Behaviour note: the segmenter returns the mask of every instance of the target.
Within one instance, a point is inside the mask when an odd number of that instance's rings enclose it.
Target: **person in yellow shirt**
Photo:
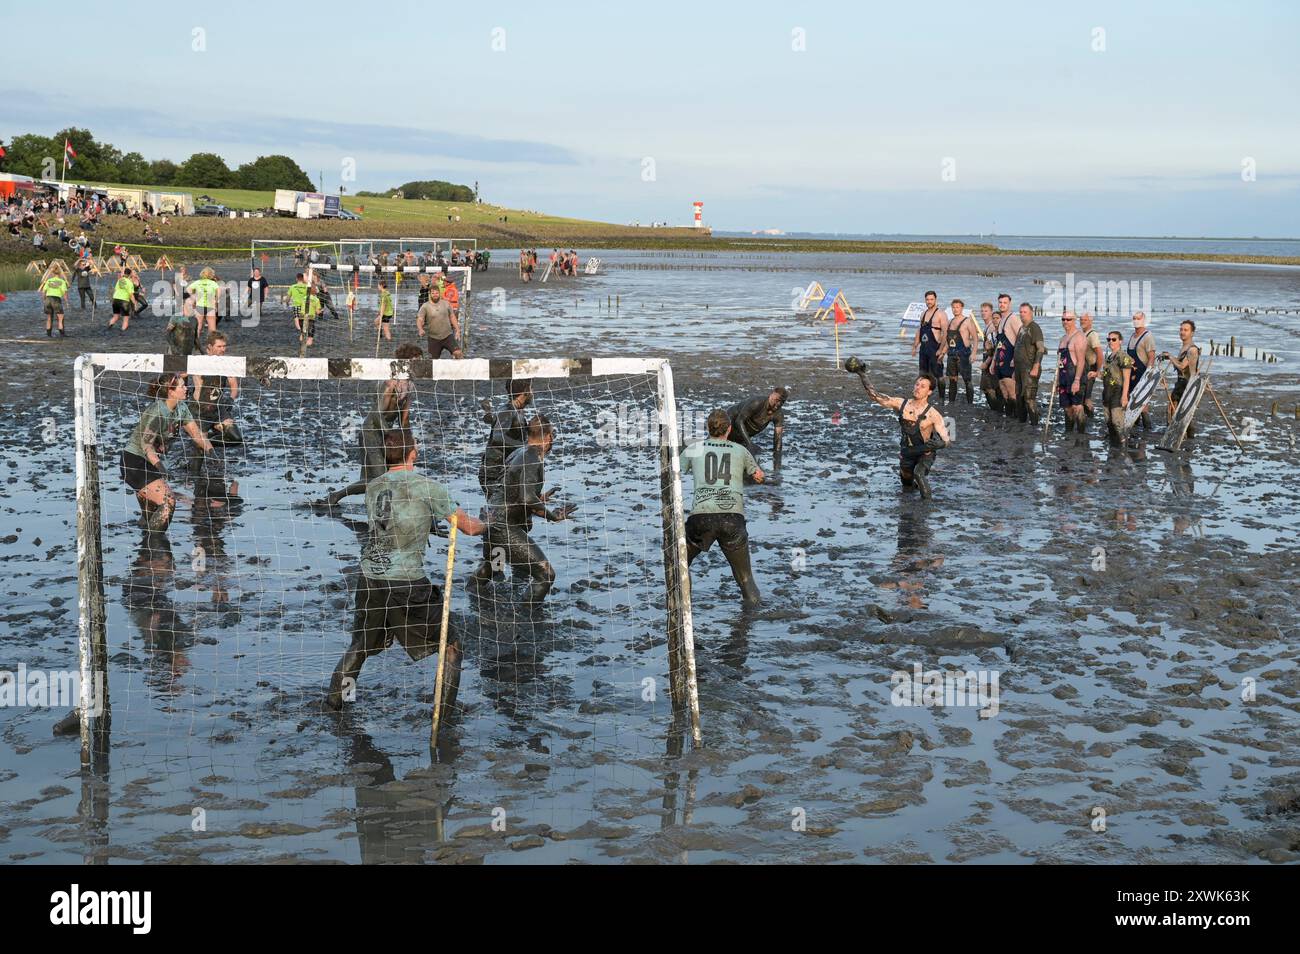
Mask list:
[[[193,298],[198,338],[203,336],[205,321],[208,333],[215,332],[217,320],[217,304],[220,288],[215,280],[215,271],[208,266],[201,271],[200,279],[189,284],[188,289]]]
[[[67,280],[58,274],[49,274],[40,285],[40,290],[44,298],[45,331],[48,337],[52,337],[52,320],[57,317],[57,329],[60,337],[65,337],[64,322],[64,302],[69,286]]]
[[[135,292],[135,286],[130,274],[130,270],[123,268],[120,272],[113,289],[112,310],[112,316],[107,326],[111,329],[120,318],[122,322],[120,331],[126,332],[132,312],[132,304]]]
[[[307,349],[314,343],[314,325],[322,310],[322,306],[320,300],[314,292],[309,291],[301,313],[295,312],[294,319],[295,326],[298,330],[300,343],[299,356],[304,357]]]

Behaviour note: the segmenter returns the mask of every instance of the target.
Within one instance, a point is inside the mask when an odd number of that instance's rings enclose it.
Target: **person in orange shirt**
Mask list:
[[[456,284],[448,277],[443,275],[439,277],[438,285],[441,297],[448,302],[455,317],[459,320],[459,293]]]

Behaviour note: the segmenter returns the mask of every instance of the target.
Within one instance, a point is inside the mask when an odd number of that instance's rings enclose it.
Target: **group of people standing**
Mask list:
[[[999,294],[996,309],[991,301],[980,304],[982,334],[959,298],[950,302],[951,315],[939,307],[935,291],[925,294],[925,309],[914,337],[912,353],[919,358],[919,375],[929,381],[932,404],[957,403],[959,385],[964,385],[966,404],[974,404],[973,357],[979,354],[980,388],[989,409],[1033,426],[1040,424],[1039,387],[1044,360],[1050,354],[1033,306],[1024,301],[1013,311],[1011,295]],[[1158,360],[1166,361],[1177,371],[1177,382],[1167,397],[1173,409],[1199,367],[1200,349],[1194,342],[1195,324],[1191,319],[1181,322],[1179,354],[1159,353],[1144,312],[1135,312],[1128,336],[1119,330],[1107,331],[1105,345],[1090,313],[1065,310],[1060,317],[1062,332],[1056,344],[1052,401],[1063,409],[1066,433],[1075,432],[1078,443],[1086,440],[1088,421],[1095,417],[1094,391],[1101,381],[1101,406],[1111,444],[1124,447],[1130,437],[1125,422],[1130,392]],[[1148,431],[1152,428],[1149,406],[1143,404],[1137,424]]]

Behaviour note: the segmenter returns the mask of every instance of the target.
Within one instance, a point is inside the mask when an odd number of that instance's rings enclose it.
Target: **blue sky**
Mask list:
[[[355,189],[382,189],[414,177],[479,183],[487,201],[609,221],[689,221],[691,200],[705,201],[705,221],[719,229],[862,232],[1297,236],[1300,222],[1300,4],[1283,2],[973,3],[479,4],[378,3],[357,14],[357,4],[160,4],[125,0],[112,6],[111,43],[73,30],[55,69],[11,68],[0,82],[0,138],[77,124],[124,149],[179,160],[196,151],[217,151],[233,165],[272,151],[289,154],[334,192],[347,159],[356,160]],[[50,36],[49,11],[30,5],[6,10],[8,32]],[[1246,161],[1253,162],[1255,181],[1242,181]]]

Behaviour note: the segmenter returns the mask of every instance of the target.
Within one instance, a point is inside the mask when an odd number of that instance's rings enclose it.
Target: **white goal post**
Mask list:
[[[95,753],[107,751],[110,709],[108,687],[110,649],[106,631],[105,561],[128,532],[117,511],[130,504],[108,500],[112,512],[106,523],[100,483],[112,488],[121,438],[147,404],[142,389],[158,375],[173,373],[240,380],[241,399],[247,390],[270,407],[282,395],[318,394],[336,410],[347,387],[359,394],[373,382],[405,380],[450,396],[438,413],[454,415],[486,389],[495,394],[513,379],[527,379],[572,396],[600,386],[617,399],[635,381],[647,405],[653,392],[658,434],[641,441],[640,499],[654,500],[651,473],[658,468],[659,521],[653,521],[653,503],[639,531],[647,548],[642,580],[655,584],[656,547],[662,546],[664,605],[653,594],[639,604],[641,623],[667,645],[669,694],[675,719],[689,720],[691,739],[699,746],[701,733],[679,449],[681,442],[672,370],[667,359],[605,358],[478,359],[453,361],[341,358],[170,356],[153,354],[87,353],[75,359],[74,377],[78,584],[79,592],[78,661],[81,697],[80,714],[82,764],[90,764]],[[273,537],[277,529],[269,524],[265,538],[278,554],[297,545],[295,538]],[[581,451],[598,462],[610,455],[585,444]],[[304,467],[319,459],[318,449],[330,443],[312,445]],[[656,621],[659,604],[667,610],[666,632]],[[114,536],[107,545],[100,535],[107,527]],[[630,654],[644,653],[644,646],[630,643]],[[91,706],[92,685],[99,695]],[[285,505],[281,494],[274,505]]]

